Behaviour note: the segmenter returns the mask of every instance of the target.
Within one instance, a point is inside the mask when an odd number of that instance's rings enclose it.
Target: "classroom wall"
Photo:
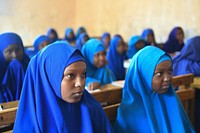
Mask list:
[[[73,0],[19,0],[0,0],[0,33],[3,32],[10,31],[17,32],[22,38],[25,45],[32,45],[35,38],[40,34],[46,34],[47,29],[50,27],[54,27],[58,32],[60,37],[64,36],[65,29],[66,27],[70,27],[74,28],[74,24],[75,18],[74,16],[75,12],[75,1]]]
[[[66,27],[72,27],[76,31],[79,26],[85,26],[90,36],[101,36],[104,31],[108,31],[113,35],[117,33],[122,34],[124,38],[127,42],[132,35],[140,34],[144,28],[150,27],[154,29],[157,42],[165,42],[167,38],[169,33],[173,27],[177,25],[182,26],[185,32],[186,38],[196,35],[200,35],[200,0],[177,0],[173,1],[165,0],[49,0],[34,0],[36,1],[28,0],[0,0],[0,32],[11,31],[19,33],[22,37],[24,41],[25,45],[31,45],[35,37],[40,34],[45,34],[48,28],[52,27],[56,28],[58,32],[60,37],[63,37],[64,33]]]

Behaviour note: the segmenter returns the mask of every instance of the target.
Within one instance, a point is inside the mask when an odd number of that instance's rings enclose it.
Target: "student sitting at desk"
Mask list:
[[[77,30],[76,34],[76,38],[80,38],[78,37],[83,33],[87,33],[86,29],[83,27],[79,27]]]
[[[24,53],[24,48],[22,40],[20,36],[15,33],[9,32],[8,32],[0,35],[0,103],[12,101],[19,100],[24,77],[26,71],[27,65],[28,67],[29,60],[28,56]]]
[[[184,43],[184,33],[182,28],[180,27],[176,27],[174,28],[173,28],[169,35],[168,40],[167,40],[165,44],[164,42],[163,50],[169,54],[170,54],[170,55],[172,58],[177,54],[175,53],[181,51],[182,47],[183,49]]]
[[[124,61],[128,58],[127,57],[125,49],[125,44],[122,37],[118,35],[115,35],[111,42],[111,45],[109,50],[107,54],[108,66],[115,76],[116,78],[116,80],[124,80],[125,78],[125,73],[126,71],[123,65]]]
[[[48,29],[48,30],[46,34],[47,38],[48,36],[50,40],[50,43],[52,43],[58,40],[59,40],[58,35],[55,29],[52,28]]]
[[[145,28],[141,36],[143,37],[147,46],[149,45],[156,46],[157,45],[155,39],[154,31],[152,29],[148,28],[146,30]]]
[[[144,39],[140,36],[132,36],[128,44],[128,49],[127,54],[128,58],[132,58],[138,51],[144,47],[145,47],[145,43]]]
[[[82,33],[81,36],[80,34],[78,39],[77,37],[76,44],[76,48],[80,50],[80,52],[82,48],[85,43],[89,40],[89,35],[88,37],[87,33]]]
[[[125,85],[123,89],[123,94],[121,103],[118,109],[116,122],[115,127],[115,131],[118,133],[149,133],[153,132],[158,133],[193,133],[195,132],[178,97],[177,96],[173,87],[171,83],[172,79],[172,61],[169,55],[163,51],[156,47],[152,46],[147,46],[136,54],[132,59],[131,63],[126,76]]]
[[[63,40],[65,40],[71,44],[73,46],[75,46],[76,36],[75,37],[74,32],[72,28],[67,28],[65,31],[65,35]]]
[[[111,37],[109,33],[108,32],[104,32],[101,38],[101,40],[106,50],[107,53],[110,47],[110,43]]]
[[[193,73],[195,77],[196,76],[200,76],[200,36],[196,36],[188,40],[186,44],[183,48],[180,53],[173,58],[173,70],[174,68],[173,75],[175,76],[185,74]]]
[[[24,81],[23,87],[13,131],[13,133],[81,133],[112,133],[113,131],[111,126],[101,106],[85,89],[86,65],[85,60],[80,51],[74,48],[65,42],[56,42],[48,46],[42,50],[35,56],[30,61]]]
[[[102,43],[102,42],[96,39],[91,39],[86,42],[82,49],[82,53],[86,60],[87,70],[86,86],[88,87],[88,90],[92,90],[97,89],[102,85],[110,83],[115,80],[115,77],[110,69],[107,67],[106,62],[106,53],[105,48]]]

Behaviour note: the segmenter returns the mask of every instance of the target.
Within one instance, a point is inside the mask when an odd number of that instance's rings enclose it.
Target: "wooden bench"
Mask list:
[[[9,131],[7,130],[12,130],[16,115],[16,113],[18,106],[18,101],[12,101],[14,102],[1,103],[0,106],[1,110],[0,111],[0,132]]]
[[[119,81],[121,82],[116,82],[113,84],[117,84],[120,86],[115,86],[111,84],[105,85],[107,86],[102,86],[100,91],[92,92],[91,93],[101,104],[109,119],[112,123],[116,118],[117,112],[117,108],[119,107],[122,96],[123,81]],[[185,75],[173,77],[173,79],[172,83],[174,87],[178,87],[181,86],[181,89],[177,91],[176,92],[182,103],[185,109],[185,110],[189,117],[192,123],[194,124],[194,98],[195,96],[193,88],[190,88],[190,84],[193,83],[194,77],[192,74],[188,74],[186,75]]]

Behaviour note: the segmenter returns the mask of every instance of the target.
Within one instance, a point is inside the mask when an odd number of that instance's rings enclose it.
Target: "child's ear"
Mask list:
[[[106,65],[108,65],[108,60],[105,61]]]

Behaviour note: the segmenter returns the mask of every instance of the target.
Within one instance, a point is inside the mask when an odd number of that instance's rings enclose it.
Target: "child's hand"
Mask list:
[[[99,88],[100,87],[100,83],[96,82],[93,82],[88,85],[88,90],[91,91]]]

